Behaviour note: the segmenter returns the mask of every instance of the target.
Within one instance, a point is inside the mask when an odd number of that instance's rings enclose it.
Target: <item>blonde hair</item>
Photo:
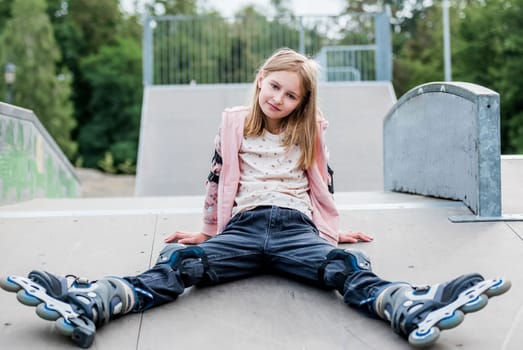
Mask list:
[[[301,94],[302,98],[297,108],[282,121],[284,129],[283,144],[287,149],[294,145],[298,145],[301,151],[301,156],[298,164],[304,169],[308,169],[314,162],[314,145],[317,134],[317,118],[318,114],[317,105],[317,86],[318,66],[315,61],[293,50],[284,48],[277,51],[260,67],[259,72],[264,77],[273,72],[284,71],[297,73],[301,80]],[[244,136],[259,136],[263,135],[265,127],[265,117],[261,109],[259,102],[260,88],[257,83],[258,78],[254,80],[254,94],[251,109],[245,123],[244,132]]]

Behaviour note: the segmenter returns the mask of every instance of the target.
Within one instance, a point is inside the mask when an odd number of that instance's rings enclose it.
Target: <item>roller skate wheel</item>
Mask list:
[[[464,319],[464,314],[463,312],[459,310],[455,310],[451,315],[440,320],[437,324],[438,328],[443,329],[450,329],[455,327],[462,323]]]
[[[17,292],[17,299],[23,304],[29,306],[36,306],[41,303],[42,303],[42,301],[35,297],[27,293],[26,291],[22,289]]]
[[[509,290],[511,287],[511,282],[508,280],[503,279],[499,279],[499,281],[491,287],[485,291],[485,294],[489,297],[497,296],[502,294]]]
[[[440,332],[439,328],[435,327],[431,327],[430,330],[424,333],[419,333],[417,329],[410,333],[408,340],[410,344],[416,347],[424,347],[434,343],[439,338]]]
[[[48,307],[45,303],[41,303],[36,307],[36,311],[37,315],[43,319],[50,321],[52,321],[56,320],[61,317],[60,313]]]
[[[11,281],[10,277],[1,277],[0,280],[0,287],[5,290],[9,292],[18,292],[22,287],[15,283]]]
[[[486,306],[488,302],[488,298],[486,295],[482,294],[481,295],[470,301],[461,307],[461,310],[466,313],[468,313],[475,312],[480,310]]]
[[[74,326],[69,322],[62,317],[61,317],[57,319],[55,323],[56,327],[60,333],[66,336],[72,336],[74,330]]]

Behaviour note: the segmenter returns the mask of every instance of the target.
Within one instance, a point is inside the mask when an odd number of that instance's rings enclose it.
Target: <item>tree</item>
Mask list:
[[[11,16],[11,7],[14,0],[1,0],[0,3],[0,34],[1,34],[4,28],[4,26],[6,22]]]
[[[181,14],[188,15],[197,15],[197,0],[154,0],[151,2],[146,4],[146,10],[148,14],[155,15],[177,15]]]
[[[392,48],[394,56],[394,71],[393,84],[397,93],[401,95],[417,84],[429,81],[439,77],[438,70],[442,65],[442,52],[440,55],[441,46],[439,37],[442,32],[439,27],[441,15],[437,13],[431,3],[424,0],[346,0],[345,13],[365,13],[386,11],[386,6],[390,8],[392,32]],[[358,34],[356,30],[346,34],[350,39]],[[360,27],[367,25],[364,17],[360,17]]]
[[[118,0],[48,0],[50,5],[48,11],[53,21],[55,34],[58,39],[63,53],[61,66],[66,67],[74,74],[74,90],[73,99],[75,107],[75,115],[78,125],[73,135],[78,142],[79,147],[78,164],[89,167],[99,167],[108,170],[131,172],[136,160],[137,144],[141,106],[141,49],[140,45],[141,31],[137,16],[124,16],[120,11]],[[111,164],[99,165],[105,159],[112,159]],[[129,165],[125,170],[117,170],[116,165],[122,168],[124,163]],[[139,63],[137,68],[136,63],[137,58]]]
[[[397,93],[401,95],[417,85],[432,81],[442,81],[444,78],[443,57],[442,10],[440,4],[427,8],[421,19],[416,22],[416,26],[412,34],[406,37],[398,51],[394,63],[394,86]]]
[[[75,117],[79,127],[88,122],[91,117],[86,110],[90,100],[91,92],[79,67],[81,59],[97,52],[103,46],[115,43],[122,17],[120,12],[118,0],[48,0],[50,4],[50,15],[53,22],[55,34],[63,54],[61,64],[74,74],[73,99],[75,109]],[[79,130],[76,130],[73,136],[77,136]]]
[[[80,68],[92,93],[87,110],[92,117],[79,131],[78,141],[80,145],[85,166],[90,167],[98,166],[107,171],[132,173],[136,164],[142,94],[141,54],[140,43],[130,38],[122,38],[114,45],[103,46],[98,53],[89,56],[82,60]],[[111,159],[108,165],[104,159]]]
[[[523,0],[491,0],[470,2],[464,10],[455,42],[456,50],[454,64],[457,79],[468,81],[488,87],[500,93],[501,107],[501,131],[502,153],[523,153],[523,103],[520,97],[523,93],[523,39],[520,34],[523,30]]]
[[[33,110],[45,127],[68,157],[72,158],[76,151],[76,143],[71,140],[71,132],[75,126],[72,104],[70,100],[71,90],[71,74],[66,70],[57,71],[56,66],[61,58],[60,51],[55,40],[51,23],[46,13],[46,5],[45,0],[34,0],[30,2],[22,0],[15,0],[12,4],[12,18],[7,21],[5,28],[0,39],[0,63],[4,66],[6,62],[11,61],[17,65],[17,77],[14,95],[14,104]]]
[[[409,37],[415,34],[418,20],[421,18],[428,6],[426,0],[346,0],[347,5],[344,11],[348,13],[355,12],[359,13],[364,12],[380,12],[384,11],[386,6],[390,7],[391,11],[391,21],[395,28],[396,35],[401,34]]]
[[[270,0],[270,2],[276,14],[280,15],[287,15],[292,14],[291,5],[289,0]]]

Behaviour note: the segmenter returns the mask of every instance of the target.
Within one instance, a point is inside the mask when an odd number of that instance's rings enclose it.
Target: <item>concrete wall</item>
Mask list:
[[[496,92],[477,85],[466,83],[430,83],[414,88],[403,96],[385,118],[384,127],[384,163],[385,189],[460,200],[464,202],[477,216],[501,216],[500,149],[499,119],[500,115],[499,96]]]
[[[209,172],[210,163],[214,148],[213,141],[219,126],[223,109],[229,106],[249,104],[251,96],[251,84],[231,85],[163,86],[149,86],[145,87],[136,183],[136,195],[143,196],[189,195],[202,194],[204,190],[204,182]],[[327,140],[331,155],[331,165],[335,172],[335,191],[364,191],[383,190],[383,181],[382,126],[384,117],[396,100],[391,84],[387,82],[369,82],[367,83],[325,83],[320,85],[319,92],[320,107],[331,124],[327,133]]]
[[[0,205],[36,198],[49,197],[77,197],[80,193],[80,184],[72,166],[42,125],[32,111],[0,103]]]

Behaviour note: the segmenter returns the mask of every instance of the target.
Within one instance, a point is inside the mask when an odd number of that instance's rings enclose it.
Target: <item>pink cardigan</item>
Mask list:
[[[243,137],[244,122],[249,111],[247,107],[236,107],[223,111],[222,118],[220,143],[221,155],[223,162],[220,171],[220,178],[217,189],[215,183],[207,182],[207,189],[203,233],[212,236],[222,231],[231,218],[232,212],[240,178],[240,168],[238,155]],[[320,236],[332,244],[337,245],[338,240],[339,214],[332,195],[328,189],[329,175],[327,169],[328,154],[324,141],[324,134],[329,122],[323,120],[318,121],[319,130],[316,145],[316,162],[307,172],[310,191],[310,197],[313,210],[312,219],[320,232]]]

